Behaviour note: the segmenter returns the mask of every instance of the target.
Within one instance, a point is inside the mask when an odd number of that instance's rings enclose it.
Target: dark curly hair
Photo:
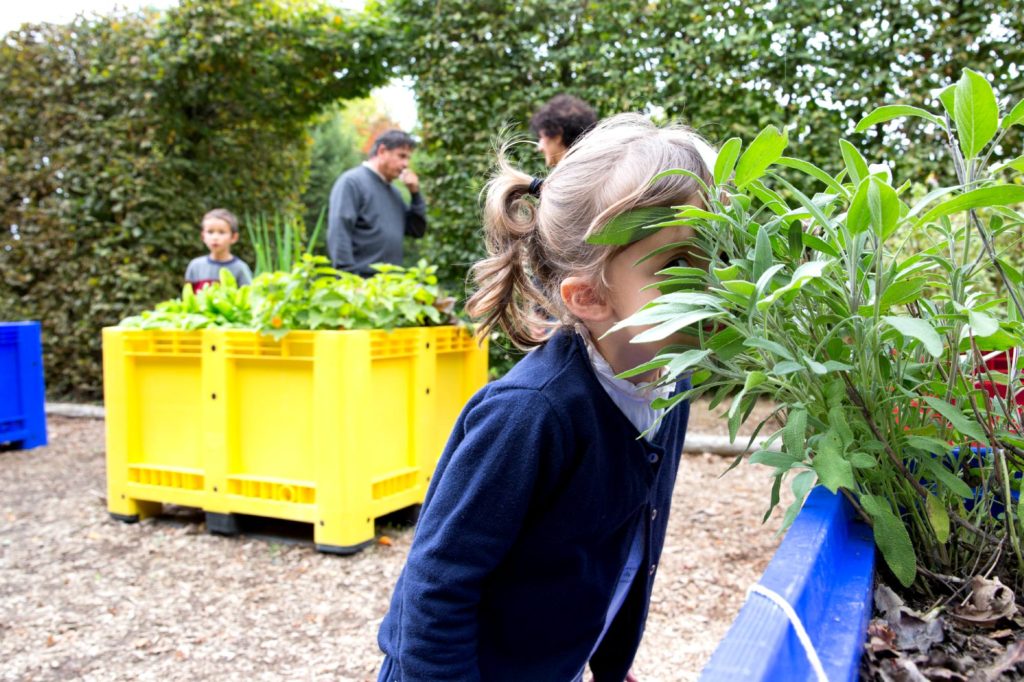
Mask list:
[[[537,135],[543,134],[548,137],[555,137],[560,135],[562,142],[566,148],[570,148],[578,138],[591,129],[597,123],[597,116],[594,110],[586,102],[574,96],[566,94],[558,94],[550,100],[535,113],[530,122],[530,129]]]

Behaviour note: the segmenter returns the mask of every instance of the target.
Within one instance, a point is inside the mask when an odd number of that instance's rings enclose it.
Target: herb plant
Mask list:
[[[454,300],[443,295],[438,285],[435,268],[422,261],[410,268],[382,264],[376,265],[379,274],[366,278],[332,269],[326,257],[306,255],[288,272],[268,272],[257,276],[251,285],[239,287],[227,269],[221,269],[220,282],[193,293],[190,285],[185,285],[181,298],[160,303],[152,310],[121,321],[122,326],[146,329],[175,329],[190,330],[208,327],[229,327],[255,329],[279,338],[292,329],[389,329],[397,327],[423,326],[453,323]]]
[[[1024,370],[1015,349],[1024,345],[1024,277],[994,245],[998,236],[1019,235],[1024,223],[1020,149],[1008,163],[992,163],[1010,127],[1024,123],[1024,102],[1002,114],[987,78],[966,69],[961,79],[941,93],[938,111],[900,105],[877,108],[858,124],[858,132],[905,116],[923,119],[947,152],[959,182],[911,198],[918,185],[892,180],[898,159],[871,166],[850,140],[838,140],[846,168],[833,177],[808,161],[783,156],[788,134],[769,125],[745,150],[737,137],[722,144],[704,206],[676,208],[668,220],[656,214],[612,221],[596,239],[673,224],[693,225],[708,268],[667,268],[661,296],[622,325],[648,325],[637,341],[660,340],[687,326],[702,341],[699,348],[669,347],[637,373],[664,366],[667,383],[692,372],[693,388],[682,397],[712,396],[712,409],[729,395],[728,424],[732,439],[761,395],[777,404],[776,414],[756,426],[773,432],[749,460],[772,469],[773,481],[767,518],[779,501],[781,485],[788,482],[796,498],[783,519],[788,527],[815,485],[842,492],[869,524],[886,563],[900,583],[931,590],[937,581],[958,584],[975,573],[994,571],[1015,584],[1024,574],[1024,510],[1019,503],[1024,463]],[[798,189],[811,184],[819,191],[809,194]]]

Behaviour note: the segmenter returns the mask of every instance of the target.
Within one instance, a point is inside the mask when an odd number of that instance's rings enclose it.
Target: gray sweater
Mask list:
[[[407,206],[397,188],[387,183],[370,168],[361,165],[344,172],[334,184],[329,199],[327,242],[329,256],[335,268],[366,276],[376,274],[369,265],[380,262],[401,265],[403,254],[403,236],[423,237],[426,230],[425,203],[420,193],[413,194],[411,204]]]

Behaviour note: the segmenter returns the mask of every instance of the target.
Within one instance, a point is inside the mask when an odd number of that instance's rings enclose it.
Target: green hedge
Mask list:
[[[304,127],[312,115],[336,99],[362,96],[388,78],[383,25],[371,14],[360,18],[321,6],[270,1],[187,1],[163,14],[126,14],[59,25],[26,26],[7,35],[0,50],[0,190],[3,229],[0,238],[0,319],[42,319],[48,392],[51,398],[94,400],[102,396],[100,328],[179,293],[187,260],[204,253],[197,226],[204,211],[220,205],[240,213],[295,211],[308,169],[310,140]]]
[[[415,78],[426,158],[420,169],[431,212],[431,230],[419,250],[440,265],[443,278],[459,284],[482,249],[477,199],[492,160],[492,138],[507,123],[524,134],[530,115],[551,96],[564,91],[585,98],[604,116],[630,110],[649,111],[693,125],[716,144],[737,135],[749,140],[768,123],[792,123],[791,153],[813,161],[836,173],[842,160],[834,141],[836,130],[852,137],[854,124],[872,106],[894,103],[922,104],[933,90],[955,82],[964,66],[992,75],[997,89],[1013,99],[1024,95],[1024,19],[1016,0],[907,0],[780,0],[774,3],[696,2],[686,0],[579,2],[575,0],[531,0],[440,4],[435,0],[393,0],[386,5],[404,31],[395,47],[404,52],[401,69]],[[856,135],[857,144],[870,154],[888,146],[910,177],[945,171],[929,157],[932,147],[908,144],[923,131],[915,122],[902,133]],[[524,146],[520,160],[537,175],[545,173],[540,154]],[[1006,150],[1020,149],[1020,133],[1007,140]]]

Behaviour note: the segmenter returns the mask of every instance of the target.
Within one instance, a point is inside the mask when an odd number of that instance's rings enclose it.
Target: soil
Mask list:
[[[300,524],[255,524],[236,537],[207,535],[201,512],[167,506],[162,516],[131,525],[110,518],[105,508],[104,421],[50,417],[48,447],[0,452],[0,675],[1,680],[354,680],[375,680],[380,658],[375,636],[414,533],[411,527],[378,523],[378,543],[350,558],[321,554],[313,549],[311,528]],[[694,680],[744,602],[746,588],[759,578],[775,550],[781,513],[761,525],[770,490],[769,471],[746,463],[719,478],[732,459],[705,454],[684,457],[645,637],[633,669],[641,682]],[[725,422],[700,403],[693,406],[690,433],[726,434]],[[759,405],[758,414],[770,413],[770,405]]]

